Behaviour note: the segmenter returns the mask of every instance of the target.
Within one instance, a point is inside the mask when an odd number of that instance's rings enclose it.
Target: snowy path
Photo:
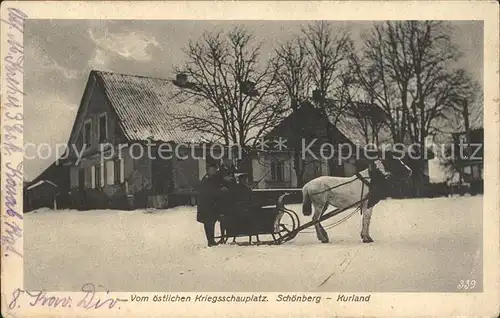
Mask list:
[[[201,225],[195,221],[195,207],[182,207],[148,214],[137,211],[42,211],[25,215],[25,288],[33,289],[76,291],[86,282],[103,285],[114,291],[179,291],[264,291],[315,291],[430,292],[454,291],[460,279],[476,279],[478,292],[482,289],[482,196],[415,200],[386,200],[375,207],[370,232],[376,243],[362,244],[359,237],[360,219],[359,213],[338,227],[329,230],[330,244],[319,244],[314,233],[304,233],[285,245],[252,247],[226,246],[206,248]],[[342,214],[331,220],[324,221],[326,225],[346,214]],[[293,209],[300,212],[301,206],[293,205]],[[330,279],[320,287],[321,282],[331,275]]]

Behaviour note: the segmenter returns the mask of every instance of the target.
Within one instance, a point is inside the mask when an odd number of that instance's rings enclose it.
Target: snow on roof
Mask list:
[[[48,180],[41,180],[37,182],[29,186],[28,186],[27,190],[30,190],[41,185],[45,183],[47,183],[55,187],[59,187],[56,184]]]

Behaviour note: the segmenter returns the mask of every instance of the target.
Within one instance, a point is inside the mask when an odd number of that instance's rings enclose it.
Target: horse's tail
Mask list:
[[[305,188],[304,187],[302,191],[303,193],[303,202],[302,211],[304,216],[310,216],[312,213],[312,205],[309,193],[307,189]]]

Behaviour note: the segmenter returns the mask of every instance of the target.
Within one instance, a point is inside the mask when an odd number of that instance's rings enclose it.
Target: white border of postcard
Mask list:
[[[253,1],[237,2],[181,1],[155,2],[96,2],[28,1],[14,2],[2,2],[1,12],[2,68],[2,203],[2,236],[9,234],[16,244],[2,246],[2,298],[2,313],[5,317],[86,316],[167,316],[171,317],[184,316],[353,316],[444,315],[477,316],[496,316],[500,313],[499,300],[499,155],[499,54],[499,8],[496,1],[467,2],[463,1],[405,2],[401,1],[373,2],[366,1],[322,2],[297,1],[293,2],[275,2]],[[23,286],[23,259],[19,257],[5,257],[5,246],[23,252],[22,228],[22,212],[18,218],[15,211],[22,211],[22,180],[12,169],[22,168],[23,154],[14,150],[23,144],[22,123],[22,94],[6,95],[5,59],[11,49],[16,55],[16,43],[22,43],[22,33],[16,27],[16,14],[12,7],[24,13],[28,19],[153,19],[278,20],[483,20],[484,24],[484,132],[486,140],[483,232],[484,256],[484,293],[372,293],[370,302],[361,304],[333,302],[280,304],[273,301],[256,304],[167,303],[155,302],[140,303],[103,301],[109,298],[130,299],[131,293],[100,293],[96,295],[104,304],[97,309],[83,309],[76,306],[65,306],[64,299],[70,297],[77,301],[83,299],[83,293],[70,292],[51,293],[58,306],[32,307],[28,299],[15,291]],[[22,68],[11,77],[18,81],[18,89],[22,92],[23,75]],[[273,300],[277,293],[262,293]],[[152,298],[154,293],[134,293]],[[21,107],[11,108],[5,106],[10,102]],[[5,226],[5,220],[15,220],[9,226]],[[11,153],[4,151],[6,146],[10,147]],[[228,293],[215,293],[222,296]]]

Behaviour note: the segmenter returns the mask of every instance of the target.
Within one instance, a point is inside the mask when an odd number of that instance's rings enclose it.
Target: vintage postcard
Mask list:
[[[367,1],[322,2],[210,1],[121,2],[6,1],[1,6],[2,155],[1,160],[1,308],[3,317],[128,316],[132,317],[279,316],[331,317],[338,316],[473,316],[496,317],[500,314],[499,273],[499,10],[496,2],[435,1],[431,2]]]

